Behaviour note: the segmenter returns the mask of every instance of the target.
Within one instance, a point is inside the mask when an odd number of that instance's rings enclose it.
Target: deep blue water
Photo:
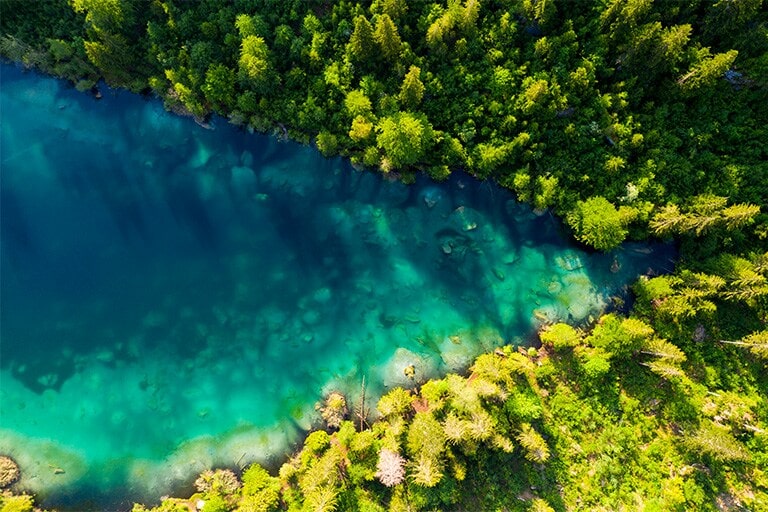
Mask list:
[[[0,68],[0,453],[10,453],[21,463],[24,487],[40,493],[48,506],[130,507],[130,499],[154,501],[207,467],[249,462],[278,463],[316,418],[314,404],[330,389],[340,389],[353,399],[365,377],[371,407],[383,390],[466,368],[476,354],[504,343],[524,343],[542,320],[588,321],[641,272],[670,270],[671,249],[660,246],[627,246],[609,255],[586,254],[567,240],[560,225],[548,214],[536,215],[501,188],[456,173],[443,185],[421,179],[413,187],[385,180],[379,174],[357,171],[341,159],[324,159],[314,149],[241,130],[215,118],[211,130],[165,112],[159,101],[109,89],[99,101],[60,82],[5,65]],[[404,377],[403,367],[416,364],[416,381]]]

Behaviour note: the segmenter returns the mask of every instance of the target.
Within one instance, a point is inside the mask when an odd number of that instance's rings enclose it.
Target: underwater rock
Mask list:
[[[444,196],[443,191],[435,187],[425,187],[419,194],[425,205],[430,209],[443,200]]]
[[[20,471],[18,465],[11,457],[4,455],[0,455],[0,488],[4,488],[9,486],[16,482],[20,477]]]
[[[237,190],[242,189],[248,189],[256,184],[256,178],[254,172],[251,168],[237,166],[231,168],[231,186]]]
[[[397,324],[397,319],[394,315],[388,314],[382,311],[379,315],[379,321],[384,328],[390,328]]]
[[[574,301],[569,304],[567,308],[569,314],[574,321],[580,321],[586,319],[590,314],[593,311],[591,302],[586,300],[580,301]]]
[[[540,323],[547,324],[555,323],[559,321],[561,317],[557,310],[554,306],[546,306],[544,307],[536,308],[533,312],[534,316]]]
[[[250,167],[253,165],[254,159],[253,155],[250,151],[246,150],[245,150],[241,153],[240,158],[240,162],[242,166],[246,167]]]
[[[306,325],[311,326],[317,324],[321,318],[321,314],[316,310],[307,310],[302,316],[302,320]]]
[[[562,289],[562,284],[556,280],[552,280],[547,286],[547,291],[552,295],[560,293]]]
[[[529,206],[516,200],[507,200],[505,203],[505,208],[508,214],[513,218],[515,222],[523,224],[530,221],[536,217]]]
[[[142,320],[142,326],[146,328],[155,328],[163,326],[167,323],[167,319],[164,313],[154,311],[147,314]]]
[[[561,268],[568,271],[573,271],[584,267],[584,263],[578,255],[572,252],[566,252],[561,256],[557,256],[555,259],[556,264]]]
[[[481,215],[475,210],[469,207],[464,206],[460,206],[451,213],[448,220],[450,226],[460,231],[466,232],[476,230],[481,219]]]
[[[398,348],[393,355],[381,370],[381,380],[386,388],[398,387],[403,387],[407,388],[411,387],[416,383],[422,382],[437,375],[437,368],[435,362],[431,359],[403,348]]]
[[[440,344],[441,360],[448,372],[461,372],[467,369],[481,350],[475,343],[461,343],[461,336],[449,336]]]
[[[327,304],[331,299],[333,295],[332,291],[328,287],[324,287],[316,290],[313,294],[313,298],[317,303],[322,304]]]
[[[58,374],[54,373],[50,373],[41,376],[36,379],[38,383],[45,388],[53,388],[58,381]]]
[[[112,363],[114,360],[114,354],[112,351],[108,350],[103,350],[96,354],[96,360],[103,363]]]

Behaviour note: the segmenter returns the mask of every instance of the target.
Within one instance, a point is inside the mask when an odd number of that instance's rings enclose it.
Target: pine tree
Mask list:
[[[677,25],[664,29],[661,34],[659,48],[661,56],[664,60],[666,65],[673,68],[677,63],[681,61],[684,56],[684,50],[689,40],[693,28],[688,24]]]
[[[686,356],[678,347],[664,339],[656,338],[651,338],[644,346],[641,351],[644,354],[651,355],[671,363],[679,363],[686,360]]]
[[[720,343],[729,344],[740,346],[747,348],[756,356],[763,359],[768,359],[768,330],[756,332],[746,336],[739,341],[720,340]]]
[[[688,216],[682,213],[677,205],[673,204],[669,204],[661,208],[661,209],[652,219],[649,223],[649,227],[654,234],[658,236],[669,236],[675,234],[679,234],[687,230],[690,222]]]
[[[747,204],[735,204],[722,210],[722,217],[726,227],[728,230],[736,229],[749,224],[754,221],[754,217],[760,213],[760,207],[755,205]]]
[[[525,450],[525,456],[529,461],[537,463],[544,463],[550,458],[550,452],[546,442],[541,435],[528,424],[522,426],[521,432],[518,436],[518,440]]]
[[[269,68],[269,64],[268,60],[269,54],[267,46],[263,38],[251,35],[244,38],[241,45],[241,53],[239,61],[240,69],[243,75],[248,79],[258,82],[263,82],[266,78]]]
[[[387,14],[394,20],[398,20],[406,14],[408,7],[406,0],[374,0],[371,5],[370,10],[372,14]]]
[[[426,455],[422,454],[412,466],[412,476],[414,483],[426,487],[434,487],[443,479],[442,465],[436,460]]]
[[[402,84],[399,96],[401,102],[406,108],[411,109],[417,107],[421,102],[424,92],[424,86],[420,79],[420,68],[415,66],[411,66],[409,71],[406,75]]]
[[[729,69],[738,55],[738,50],[729,50],[728,52],[716,54],[714,56],[702,59],[699,63],[692,67],[690,71],[684,75],[678,80],[678,84],[684,92],[689,93],[703,87],[711,85]]]
[[[694,435],[690,436],[687,440],[687,444],[692,451],[705,454],[721,461],[744,461],[749,460],[750,455],[743,445],[731,435],[728,428],[715,424],[710,421],[705,421]]]
[[[385,59],[392,61],[396,60],[400,55],[402,43],[396,26],[388,14],[382,14],[377,18],[374,36]]]
[[[374,36],[373,28],[368,20],[364,16],[360,15],[355,18],[354,23],[354,30],[350,38],[348,46],[350,52],[353,58],[359,62],[366,62],[374,57],[376,50],[376,43]]]

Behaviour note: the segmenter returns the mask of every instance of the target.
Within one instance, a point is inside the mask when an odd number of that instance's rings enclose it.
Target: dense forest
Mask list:
[[[768,510],[768,61],[768,13],[761,0],[232,0],[48,0],[1,0],[0,55],[69,80],[81,91],[95,91],[99,81],[162,97],[169,109],[203,123],[210,114],[225,116],[234,124],[316,145],[324,155],[346,155],[355,164],[408,182],[420,171],[440,181],[457,169],[499,183],[539,210],[548,208],[563,218],[577,240],[596,250],[610,250],[626,239],[667,239],[680,245],[680,259],[673,275],[641,278],[633,287],[636,299],[631,315],[607,314],[589,326],[543,326],[537,348],[505,348],[479,357],[465,376],[451,375],[410,390],[392,390],[367,414],[357,414],[341,395],[328,396],[322,409],[327,428],[311,433],[275,477],[256,464],[239,474],[223,469],[201,474],[191,499],[167,499],[151,510],[137,504],[134,511],[220,511],[319,510],[402,511],[433,510]],[[5,494],[0,499],[4,512],[32,510],[32,498]]]

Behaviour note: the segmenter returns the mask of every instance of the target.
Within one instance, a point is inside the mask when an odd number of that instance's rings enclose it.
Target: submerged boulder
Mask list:
[[[256,177],[252,168],[244,166],[236,166],[231,168],[231,184],[233,188],[237,190],[246,189],[246,190],[252,187],[256,184]]]
[[[437,370],[436,363],[429,358],[418,354],[403,348],[398,348],[390,359],[384,366],[381,371],[382,380],[386,388],[399,387],[410,388],[416,383],[423,382],[430,378],[437,376]]]
[[[480,213],[473,209],[465,206],[460,206],[451,213],[448,220],[450,227],[451,227],[461,232],[468,232],[477,229],[480,222],[481,217]]]

